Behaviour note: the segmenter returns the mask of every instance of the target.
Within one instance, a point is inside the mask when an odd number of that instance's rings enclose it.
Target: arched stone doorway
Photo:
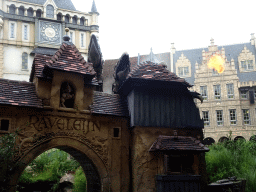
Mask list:
[[[204,139],[203,142],[204,145],[210,145],[216,142],[215,141],[213,138],[209,137],[208,137]]]
[[[11,176],[10,183],[11,188],[10,192],[15,192],[17,183],[19,178],[24,170],[30,162],[43,152],[48,150],[52,148],[57,148],[63,150],[71,155],[79,162],[83,169],[87,180],[87,191],[98,192],[105,192],[110,190],[110,181],[108,171],[105,164],[95,151],[88,146],[84,143],[73,138],[63,137],[58,137],[48,140],[32,148],[28,151],[18,160],[18,164],[15,168],[14,174]]]
[[[220,142],[224,142],[229,140],[228,137],[222,136],[224,137],[222,137],[217,141]]]
[[[234,141],[243,140],[241,141],[246,141],[246,139],[242,136],[238,136],[234,138]]]

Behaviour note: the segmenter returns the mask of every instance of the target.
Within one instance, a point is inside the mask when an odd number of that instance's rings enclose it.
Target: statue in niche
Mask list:
[[[66,82],[64,82],[63,84],[62,82],[60,93],[60,106],[66,108],[74,108],[74,105],[75,93],[74,89],[70,83]]]

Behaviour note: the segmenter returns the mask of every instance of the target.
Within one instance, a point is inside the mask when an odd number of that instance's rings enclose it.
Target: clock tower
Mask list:
[[[69,32],[66,34],[71,37],[70,41],[76,46],[83,57],[87,60],[88,54],[88,48],[91,35],[94,34],[97,38],[99,33],[98,18],[99,14],[94,0],[92,2],[92,8],[86,12],[79,12],[74,6],[71,0],[39,0],[1,0],[0,7],[0,78],[28,81],[33,60],[36,54],[39,54],[51,56],[58,50],[63,41],[62,37],[65,35],[65,28],[69,28]]]

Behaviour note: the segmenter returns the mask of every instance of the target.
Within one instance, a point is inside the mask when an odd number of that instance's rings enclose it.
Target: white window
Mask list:
[[[179,76],[188,76],[189,74],[189,67],[178,67],[178,72]]]
[[[248,98],[247,93],[249,91],[245,90],[241,90],[241,99],[247,99]]]
[[[237,122],[236,117],[236,109],[231,109],[229,110],[230,116],[230,124],[232,125],[236,125],[236,120]]]
[[[209,111],[204,111],[202,112],[203,114],[204,126],[209,126],[210,125],[209,116]]]
[[[221,98],[221,89],[220,85],[214,85],[214,95],[216,100],[222,99]]]
[[[227,97],[230,98],[234,98],[234,88],[233,84],[227,84]]]
[[[27,70],[28,68],[28,55],[25,51],[23,54],[22,52],[22,70]]]
[[[81,33],[81,37],[80,41],[82,42],[80,42],[81,44],[80,45],[82,46],[80,47],[85,47],[85,33]]]
[[[16,23],[12,21],[9,23],[9,38],[12,39],[16,39]]]
[[[245,61],[241,61],[241,66],[243,70],[253,70],[253,60],[243,60]]]
[[[207,86],[200,86],[200,93],[205,101],[206,99],[207,101],[207,96],[208,98],[207,93]]]
[[[250,120],[249,109],[244,109],[242,110],[243,112],[243,119],[244,125],[250,125]]]
[[[223,111],[221,110],[217,110],[216,112],[217,122],[218,127],[219,126],[223,126]]]
[[[24,41],[28,41],[29,39],[29,25],[27,24],[23,24],[23,39]]]
[[[71,42],[75,44],[75,31],[70,31],[69,35],[70,37],[70,42]]]

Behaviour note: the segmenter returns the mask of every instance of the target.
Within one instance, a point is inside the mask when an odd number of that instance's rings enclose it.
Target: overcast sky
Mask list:
[[[256,1],[252,0],[217,0],[213,1],[205,0],[147,0],[95,0],[97,9],[100,14],[99,19],[99,41],[104,59],[116,59],[120,57],[123,52],[127,52],[131,56],[136,56],[139,54],[149,54],[151,46],[154,53],[170,52],[171,43],[174,42],[177,50],[190,49],[210,46],[210,39],[213,38],[216,45],[222,45],[242,43],[250,41],[251,33],[256,33],[255,11]],[[78,11],[88,12],[91,10],[92,0],[71,0]]]

